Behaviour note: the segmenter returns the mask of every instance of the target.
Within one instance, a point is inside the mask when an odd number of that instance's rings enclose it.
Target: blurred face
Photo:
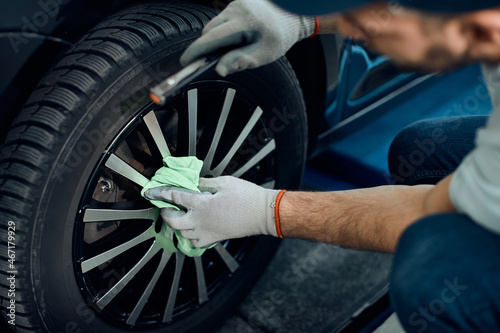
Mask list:
[[[373,50],[388,56],[400,67],[409,71],[431,72],[440,71],[448,71],[476,61],[482,61],[493,62],[500,61],[500,44],[491,46],[488,55],[474,49],[476,38],[485,40],[485,34],[491,30],[482,31],[474,24],[474,20],[478,19],[475,14],[464,14],[449,16],[426,13],[407,9],[402,6],[383,2],[365,6],[342,14],[338,23],[339,30],[344,34],[360,41]],[[494,13],[499,15],[491,18],[500,22],[500,10],[496,9]]]

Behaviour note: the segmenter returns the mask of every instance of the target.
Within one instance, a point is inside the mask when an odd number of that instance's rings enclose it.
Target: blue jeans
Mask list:
[[[391,302],[406,332],[500,332],[500,236],[483,228],[464,215],[451,213],[431,216],[418,221],[407,229],[403,235],[396,250],[391,276]],[[418,122],[405,129],[395,138],[389,153],[389,168],[395,182],[409,185],[427,183],[435,183],[445,176],[453,172],[463,158],[474,146],[474,138],[477,128],[484,125],[486,117],[475,116],[438,119]]]
[[[420,184],[434,184],[455,170],[467,153],[473,149],[476,130],[486,124],[487,116],[461,116],[457,117],[437,118],[417,122],[403,129],[392,142],[388,155],[389,171],[395,184],[411,185]]]

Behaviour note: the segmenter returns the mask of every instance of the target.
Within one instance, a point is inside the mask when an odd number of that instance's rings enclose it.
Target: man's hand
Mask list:
[[[281,9],[267,0],[236,0],[228,5],[225,10],[207,24],[201,37],[197,40],[185,51],[180,60],[184,66],[201,57],[223,48],[241,45],[224,55],[216,66],[216,71],[222,76],[246,69],[255,68],[273,62],[285,54],[296,42],[313,34],[315,27],[315,21],[313,17],[300,16],[292,14]]]
[[[181,211],[165,208],[161,212],[162,218],[172,228],[178,230],[183,237],[189,239],[195,247],[202,248],[222,240],[261,234],[277,236],[275,224],[274,205],[278,191],[265,189],[246,181],[229,176],[208,179],[200,178],[199,193],[172,187],[162,187],[154,188],[146,192],[146,197],[155,200],[162,200],[180,207]]]

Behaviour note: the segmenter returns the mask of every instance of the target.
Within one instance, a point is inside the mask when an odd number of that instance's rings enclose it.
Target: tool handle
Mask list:
[[[181,70],[177,73],[169,77],[157,85],[150,89],[150,97],[153,102],[159,105],[164,105],[169,97],[173,96],[194,79],[216,64],[219,59],[209,59],[207,56],[192,63]]]
[[[247,40],[242,40],[240,43],[221,48],[210,54],[191,63],[175,74],[167,78],[157,85],[150,89],[150,97],[153,102],[159,105],[163,105],[167,102],[167,98],[174,96],[183,88],[209,69],[215,66],[222,56],[230,51],[247,44]]]

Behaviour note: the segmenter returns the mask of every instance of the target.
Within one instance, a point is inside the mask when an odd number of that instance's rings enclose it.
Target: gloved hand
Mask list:
[[[182,55],[180,61],[184,66],[201,57],[222,48],[235,45],[245,44],[226,54],[222,57],[216,67],[216,71],[223,76],[242,70],[258,67],[273,62],[282,56],[298,41],[312,35],[315,29],[315,21],[314,17],[295,15],[284,10],[266,0],[236,0],[228,5],[220,14],[209,22],[204,29],[201,37],[194,42]]]
[[[199,188],[201,193],[173,187],[159,187],[148,190],[144,195],[148,198],[154,200],[162,200],[180,207],[180,211],[165,207],[161,211],[161,215],[165,222],[172,228],[178,230],[183,237],[189,239],[195,247],[202,248],[222,240],[237,238],[261,234],[277,236],[275,223],[274,208],[276,197],[280,191],[262,188],[252,183],[230,176],[224,176],[216,178],[200,178]]]

